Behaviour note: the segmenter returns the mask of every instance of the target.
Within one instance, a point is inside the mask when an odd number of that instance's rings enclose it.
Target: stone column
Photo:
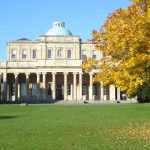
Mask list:
[[[114,85],[110,85],[109,88],[109,100],[114,101],[116,99],[115,94],[116,94],[115,90],[115,86]]]
[[[67,94],[68,96],[67,91],[67,74],[69,73],[64,73],[64,100],[67,100],[68,99]]]
[[[56,72],[53,72],[52,75],[52,84],[53,82],[52,87],[52,94],[53,100],[56,100]]]
[[[80,100],[82,100],[82,74],[84,73],[79,73],[79,83],[80,95]]]
[[[42,99],[45,100],[46,100],[46,73],[42,73],[43,75],[43,84],[42,95]]]
[[[118,86],[117,91],[117,100],[120,100],[120,88]]]
[[[2,97],[1,87],[1,84],[2,74],[0,72],[0,101]]]
[[[29,101],[29,77],[30,73],[26,73],[26,102]]]
[[[5,73],[7,72],[3,73],[3,87],[2,96],[2,100],[7,101],[7,73]]]
[[[88,74],[90,75],[90,82],[89,95],[89,100],[93,100],[93,84],[92,80],[93,78],[93,74],[92,73]]]
[[[40,100],[40,73],[36,73],[37,75],[37,100]]]
[[[101,85],[100,89],[101,87],[101,100],[104,100],[104,91],[103,86],[103,82],[101,82],[100,87]]]
[[[73,73],[73,90],[74,88],[73,93],[73,99],[76,100],[77,100],[77,91],[76,93],[77,86],[76,88],[77,84],[77,78],[76,77],[77,73]]]
[[[20,74],[16,73],[15,76],[15,101],[18,101],[18,75]]]

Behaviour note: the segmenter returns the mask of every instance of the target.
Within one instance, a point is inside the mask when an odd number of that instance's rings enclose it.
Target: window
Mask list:
[[[4,83],[1,83],[1,91],[4,92],[4,85],[5,87]]]
[[[108,95],[108,87],[110,86],[107,85],[103,87],[103,89],[104,95]]]
[[[24,84],[21,84],[21,96],[26,96],[26,83],[22,83]]]
[[[38,51],[34,50],[32,52],[32,58],[35,59],[36,59],[37,55],[36,57],[37,54],[35,53]]]
[[[98,51],[94,50],[92,52],[92,58],[95,59],[96,59],[96,56],[97,52]]]
[[[12,49],[11,56],[12,59],[15,59],[16,57],[16,49]]]
[[[70,59],[71,57],[71,50],[68,50],[67,53],[67,58]]]
[[[68,95],[71,95],[71,84],[68,84]]]
[[[83,84],[82,89],[82,95],[87,95],[87,91],[86,84]]]
[[[26,59],[26,50],[22,50],[22,59]]]
[[[82,50],[82,58],[85,59],[86,57],[86,50]]]
[[[14,83],[10,85],[10,92],[11,96],[14,96],[15,94],[15,83]]]
[[[51,84],[52,83],[48,83],[48,88],[46,89],[48,89],[47,93],[49,94],[47,95],[52,95]]]
[[[61,48],[57,50],[57,57],[62,57],[62,52]]]
[[[106,57],[106,54],[104,53],[102,53],[102,57]]]
[[[51,49],[48,49],[47,54],[47,58],[50,59],[51,57]]]
[[[97,95],[97,88],[98,90],[97,84],[93,84],[93,95]]]

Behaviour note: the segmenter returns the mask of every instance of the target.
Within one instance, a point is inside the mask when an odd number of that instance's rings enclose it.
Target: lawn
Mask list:
[[[26,106],[14,105],[0,105],[0,150],[148,150],[150,147],[150,104],[114,104],[88,105],[90,104],[82,105],[55,105],[52,104],[48,105],[30,105]]]

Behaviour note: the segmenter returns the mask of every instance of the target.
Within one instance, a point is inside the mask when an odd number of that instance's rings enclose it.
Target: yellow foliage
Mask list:
[[[99,82],[103,81],[104,85],[109,84],[113,84],[122,89],[120,90],[126,91],[129,97],[132,93],[136,93],[139,87],[143,85],[150,86],[150,0],[130,0],[133,2],[130,6],[125,9],[120,9],[122,8],[117,9],[114,13],[109,15],[106,21],[102,27],[99,32],[93,30],[93,42],[96,43],[96,49],[102,52],[111,57],[107,57],[101,60],[100,71],[96,75],[94,79],[95,82]],[[91,67],[98,65],[98,63],[91,59],[88,59],[84,61],[82,68],[86,71],[91,71]]]

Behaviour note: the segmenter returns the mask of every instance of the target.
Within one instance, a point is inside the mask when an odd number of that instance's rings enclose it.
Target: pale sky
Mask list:
[[[7,49],[6,45],[9,40],[16,40],[22,38],[27,38],[31,40],[36,40],[38,36],[43,35],[51,28],[54,21],[60,21],[65,22],[66,27],[75,35],[80,36],[82,40],[87,40],[93,38],[91,34],[93,29],[98,31],[107,18],[108,14],[111,13],[120,7],[125,8],[130,5],[130,0],[1,0],[0,3],[0,61],[7,60]]]

